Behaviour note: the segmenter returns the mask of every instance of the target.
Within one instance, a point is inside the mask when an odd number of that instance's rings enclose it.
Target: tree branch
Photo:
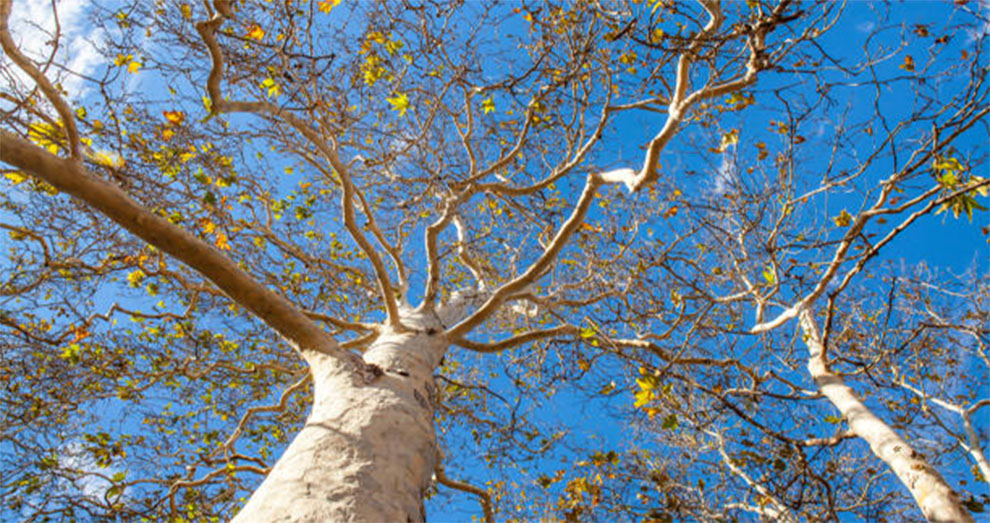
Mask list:
[[[74,114],[68,104],[59,92],[32,62],[17,49],[9,30],[9,17],[11,13],[12,0],[0,0],[0,46],[10,59],[34,81],[55,108],[61,119],[61,125],[65,133],[69,151],[71,158],[81,159],[80,142]]]
[[[0,150],[0,160],[35,175],[60,190],[86,203],[137,236],[193,268],[212,282],[239,305],[244,307],[270,326],[296,349],[339,355],[336,342],[314,322],[285,298],[260,284],[231,260],[202,240],[146,209],[116,186],[91,174],[80,162],[59,158],[6,130],[0,130],[3,146]]]
[[[599,175],[593,173],[588,175],[585,187],[574,210],[568,219],[563,223],[555,236],[537,260],[522,274],[496,289],[482,306],[469,317],[447,330],[446,335],[452,339],[460,338],[484,321],[495,312],[508,297],[520,291],[537,280],[549,267],[583,221],[599,187],[602,182]]]

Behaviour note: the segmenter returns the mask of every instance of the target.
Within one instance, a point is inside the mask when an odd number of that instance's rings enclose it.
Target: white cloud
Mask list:
[[[103,38],[102,30],[91,25],[86,18],[87,2],[80,0],[64,0],[56,2],[57,18],[54,12],[51,0],[22,0],[14,3],[10,21],[11,32],[15,43],[24,54],[36,62],[46,63],[54,50],[57,25],[58,47],[54,62],[65,65],[65,69],[50,67],[46,74],[51,81],[60,83],[71,99],[80,99],[89,91],[85,80],[78,75],[89,75],[103,60],[96,47]],[[14,77],[20,88],[31,87],[33,83],[29,78],[18,70]]]
[[[869,33],[873,31],[876,27],[876,23],[871,21],[866,21],[860,23],[856,25],[856,30],[862,33]]]
[[[728,145],[723,151],[720,165],[714,176],[711,189],[712,193],[717,196],[722,196],[729,192],[734,187],[738,185],[739,179],[738,166],[736,160],[736,156],[735,145]]]
[[[115,464],[105,467],[99,465],[93,455],[87,452],[81,443],[76,442],[67,444],[59,452],[59,465],[64,469],[74,471],[76,475],[68,475],[59,487],[73,493],[96,500],[103,500],[114,485],[109,479],[124,470]]]

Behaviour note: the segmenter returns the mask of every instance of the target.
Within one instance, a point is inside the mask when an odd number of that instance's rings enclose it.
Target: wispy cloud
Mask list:
[[[856,30],[862,33],[869,33],[873,31],[876,27],[876,23],[871,21],[865,21],[856,25]]]
[[[712,194],[716,196],[722,196],[729,192],[738,185],[739,181],[738,164],[737,166],[735,145],[730,145],[725,147],[722,153],[721,163],[714,175],[711,185]]]
[[[86,18],[87,2],[78,0],[56,2],[57,17],[51,0],[24,0],[14,3],[10,21],[11,32],[15,43],[24,54],[37,62],[45,64],[55,50],[54,62],[64,64],[67,70],[51,67],[47,72],[48,78],[60,84],[73,100],[81,98],[87,93],[88,87],[81,76],[91,73],[103,60],[97,48],[103,37],[102,30],[93,26]],[[22,88],[31,87],[33,82],[18,70],[14,79]]]

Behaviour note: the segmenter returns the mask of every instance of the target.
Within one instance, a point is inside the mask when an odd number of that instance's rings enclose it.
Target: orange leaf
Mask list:
[[[253,24],[247,28],[248,30],[246,35],[248,38],[252,38],[259,41],[263,39],[266,33],[258,24]]]
[[[163,115],[170,124],[175,125],[180,125],[183,123],[185,115],[182,111],[163,111]]]
[[[910,72],[915,70],[915,63],[913,57],[910,55],[905,55],[903,63],[898,67]]]
[[[214,243],[218,249],[228,251],[232,249],[228,241],[226,234],[221,232],[222,233],[218,233]]]

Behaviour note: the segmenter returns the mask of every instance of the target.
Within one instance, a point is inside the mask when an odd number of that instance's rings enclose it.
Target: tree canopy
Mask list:
[[[338,373],[350,388],[389,387],[427,412],[426,439],[436,455],[421,456],[428,472],[415,494],[433,519],[703,520],[967,519],[989,507],[988,29],[986,6],[964,1],[904,5],[771,0],[579,0],[504,4],[493,0],[0,1],[0,519],[225,521],[241,510],[297,434],[311,434]],[[339,407],[377,416],[369,399]],[[410,420],[388,428],[401,443]],[[385,444],[371,435],[351,448]],[[410,443],[412,462],[420,455],[433,453]]]

